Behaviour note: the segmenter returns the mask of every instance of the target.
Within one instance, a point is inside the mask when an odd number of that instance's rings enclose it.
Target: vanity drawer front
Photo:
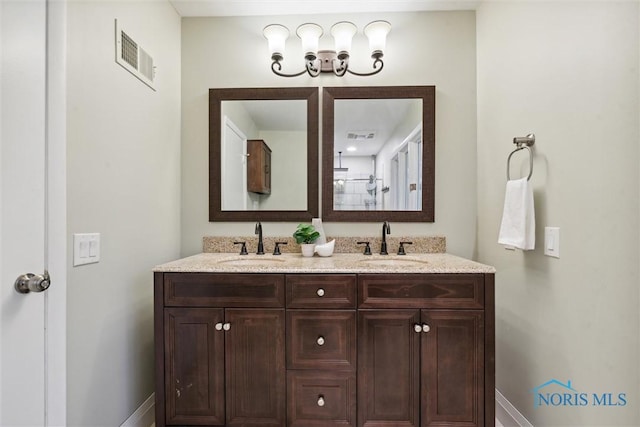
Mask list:
[[[356,426],[356,383],[355,374],[351,372],[336,372],[288,371],[287,375],[288,385],[288,406],[287,413],[288,427],[324,427],[339,426],[343,427]]]
[[[480,274],[395,274],[391,275],[379,274],[363,274],[358,276],[359,292],[359,308],[453,308],[480,309],[484,308],[484,275]]]
[[[304,310],[287,310],[287,369],[334,369],[356,371],[356,317],[355,310],[336,310],[326,311]]]
[[[287,308],[355,308],[356,304],[356,275],[332,274],[323,274],[295,275],[286,275],[287,303]]]
[[[188,273],[165,273],[164,280],[165,306],[214,307],[236,307],[251,308],[255,307],[268,308],[284,308],[284,274],[244,274]]]

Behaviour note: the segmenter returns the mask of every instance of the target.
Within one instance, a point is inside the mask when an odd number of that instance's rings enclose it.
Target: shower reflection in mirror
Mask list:
[[[344,211],[379,211],[383,210],[420,211],[422,204],[422,164],[423,154],[421,113],[423,108],[421,100],[404,99],[398,100],[336,100],[334,175],[333,179],[334,209]],[[365,128],[370,130],[352,130],[354,125],[359,129]]]

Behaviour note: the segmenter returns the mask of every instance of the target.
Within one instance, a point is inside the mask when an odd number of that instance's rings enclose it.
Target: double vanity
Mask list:
[[[381,238],[336,238],[333,257],[302,257],[292,237],[262,238],[262,225],[256,224],[259,245],[242,251],[248,238],[204,238],[204,253],[158,266],[154,271],[156,426],[361,427],[494,426],[495,385],[494,268],[444,253],[444,238],[392,237],[387,221],[426,223],[435,222],[435,86],[345,87],[322,88],[322,155],[319,159],[320,100],[318,87],[209,89],[209,222],[246,221],[308,222],[318,217],[334,222],[384,222]],[[374,149],[362,144],[357,155],[342,155],[350,129],[375,129],[367,138],[385,143]],[[259,140],[265,156],[243,149],[244,141]],[[245,188],[240,185],[257,177],[260,185]],[[287,126],[272,126],[275,119],[286,119]],[[319,164],[322,164],[322,193],[319,193]],[[371,252],[387,252],[392,255],[366,255]]]
[[[306,258],[295,252],[278,255],[240,255],[228,253],[204,253],[158,266],[154,271],[155,303],[155,325],[156,425],[259,426],[494,426],[494,268],[444,253],[366,256],[361,253],[337,253],[327,258]]]

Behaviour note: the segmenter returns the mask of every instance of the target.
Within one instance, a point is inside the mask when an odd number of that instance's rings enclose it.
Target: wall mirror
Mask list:
[[[322,205],[323,221],[379,221],[434,222],[435,134],[435,86],[400,86],[396,87],[331,87],[323,89]]]
[[[309,221],[318,214],[318,88],[256,88],[210,89],[209,94],[209,221]]]

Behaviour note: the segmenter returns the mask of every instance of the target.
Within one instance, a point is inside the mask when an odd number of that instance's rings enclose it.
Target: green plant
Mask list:
[[[296,239],[296,243],[301,244],[306,244],[313,243],[320,235],[320,233],[316,231],[314,226],[310,224],[302,224],[302,223],[298,225],[297,230],[293,233],[293,237]]]

